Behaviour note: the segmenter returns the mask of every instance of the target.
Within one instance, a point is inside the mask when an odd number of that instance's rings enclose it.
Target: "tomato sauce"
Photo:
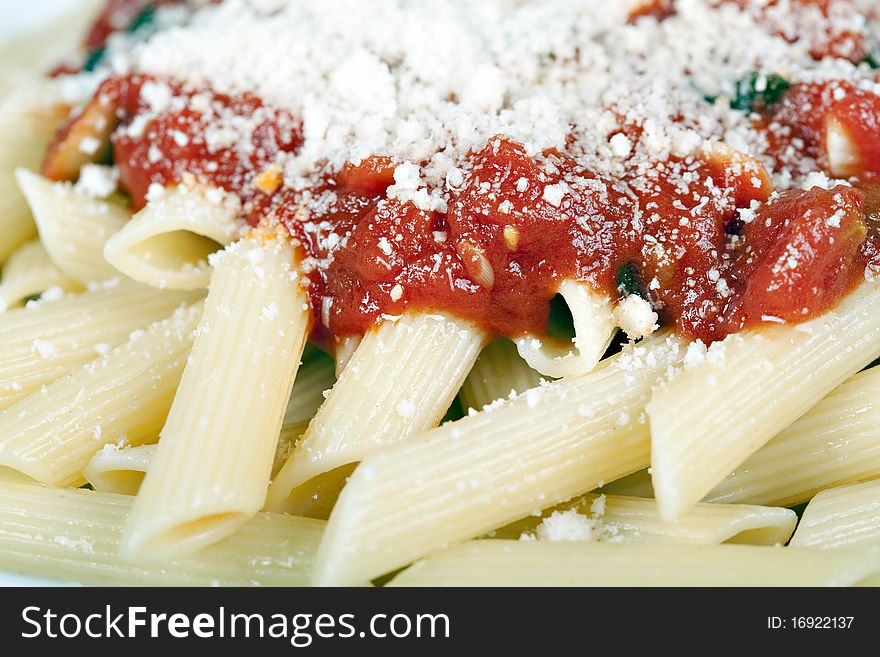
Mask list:
[[[773,153],[780,162],[805,156],[815,159],[827,170],[830,165],[828,158],[828,133],[831,128],[841,131],[857,149],[845,172],[860,179],[876,179],[880,173],[880,96],[858,88],[845,80],[830,83],[796,85],[788,91],[770,117],[770,131],[773,138]]]
[[[212,106],[251,121],[247,150],[233,144],[210,147],[210,121],[188,101],[167,107],[134,130],[132,121],[147,111],[140,91],[150,78],[134,76],[107,79],[93,101],[113,111],[121,126],[113,136],[114,159],[135,208],[143,207],[150,184],[174,184],[190,176],[238,195],[252,226],[266,217],[286,227],[302,254],[318,339],[362,333],[385,317],[411,309],[447,311],[475,321],[493,333],[510,336],[545,333],[551,300],[563,279],[579,279],[611,298],[635,292],[649,299],[665,321],[686,337],[709,342],[762,322],[799,322],[829,310],[864,276],[865,268],[879,268],[877,223],[880,194],[870,181],[880,170],[880,98],[849,88],[845,99],[820,86],[796,86],[760,120],[767,126],[785,126],[789,147],[796,136],[803,150],[818,156],[827,115],[832,114],[856,137],[861,149],[862,187],[815,188],[774,194],[766,171],[757,161],[731,150],[656,163],[652,170],[631,179],[612,179],[583,168],[570,153],[552,151],[531,157],[519,143],[499,135],[458,164],[462,179],[448,192],[447,208],[428,210],[387,196],[397,162],[380,155],[315,178],[318,182],[302,190],[282,186],[277,156],[296,152],[302,141],[299,121],[287,112],[267,107],[257,98],[188,90],[170,83],[176,95],[190,100],[197,93]],[[621,283],[621,272],[629,272],[629,283]]]

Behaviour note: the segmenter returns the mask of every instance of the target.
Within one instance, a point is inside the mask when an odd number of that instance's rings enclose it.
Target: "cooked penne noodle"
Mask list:
[[[126,558],[160,558],[196,551],[235,532],[263,506],[284,413],[303,350],[310,320],[309,306],[296,269],[294,249],[284,239],[258,232],[217,254],[203,317],[198,327],[195,342],[149,470],[140,489],[130,517],[122,547]]]
[[[280,430],[270,476],[274,477],[277,473],[283,467],[295,445],[306,431],[308,424],[307,422],[300,422],[288,423],[285,421]],[[296,391],[296,383],[293,390]]]
[[[880,315],[875,310],[880,299],[880,289],[868,281],[844,299],[835,310],[802,325],[768,327],[763,330],[730,336],[655,392],[648,407],[652,438],[651,461],[653,485],[662,518],[671,522],[706,495],[743,462],[845,380],[864,367],[880,354]]]
[[[75,16],[21,39],[15,22],[0,27],[0,105],[0,578],[4,568],[95,583],[223,584],[404,585],[880,585],[880,397],[880,264],[880,53],[876,52],[877,0],[800,2],[485,0],[476,19],[470,0],[316,3],[294,0],[82,0]],[[443,54],[412,27],[426,25],[442,36]]]
[[[334,355],[335,363],[335,375],[337,379],[340,376],[345,367],[351,359],[361,341],[361,336],[347,336],[338,339],[336,346]]]
[[[38,228],[41,240],[52,260],[62,272],[83,283],[105,280],[119,276],[119,272],[105,260],[103,253],[105,243],[114,234],[121,230],[131,218],[130,210],[114,203],[89,197],[81,192],[69,182],[53,182],[39,175],[20,168],[16,174],[19,187],[26,198]]]
[[[316,349],[310,355],[304,356],[285,412],[284,424],[292,424],[306,422],[312,419],[325,399],[325,393],[329,393],[335,381],[335,369],[334,360]]]
[[[483,540],[467,543],[435,554],[409,568],[392,580],[390,586],[781,586],[847,586],[872,585],[880,581],[880,549],[823,550],[741,545],[699,546],[664,545],[617,545],[565,542],[529,542],[502,540]]]
[[[210,277],[209,255],[231,242],[241,234],[238,218],[240,207],[238,200],[225,194],[219,189],[204,190],[181,185],[150,196],[146,207],[135,215],[124,227],[107,241],[103,252],[107,261],[119,271],[136,280],[159,288],[180,289],[195,289],[207,287]]]
[[[3,359],[0,365],[0,410],[6,409],[81,365],[125,341],[131,332],[168,316],[180,305],[198,299],[198,294],[160,291],[138,284],[122,282],[54,300],[42,301],[34,306],[11,310],[0,315],[0,342],[3,346]]]
[[[30,297],[36,296],[52,287],[62,291],[78,291],[82,289],[79,283],[61,273],[50,259],[40,241],[32,241],[21,246],[10,256],[3,268],[0,283],[0,312],[20,305]]]
[[[880,368],[871,368],[850,378],[749,458],[706,496],[705,501],[783,506],[793,506],[807,501],[822,490],[880,476],[880,404],[875,395],[880,382]],[[644,470],[604,486],[603,492],[653,498],[650,473]]]
[[[650,440],[644,409],[654,385],[680,359],[683,349],[679,340],[659,335],[644,346],[630,346],[587,376],[547,384],[486,411],[444,425],[413,440],[375,454],[364,460],[347,482],[332,513],[315,572],[316,584],[344,584],[370,579],[403,566],[441,546],[476,537],[518,519],[538,509],[551,506],[648,465]]]
[[[880,476],[880,404],[876,392],[880,383],[880,368],[871,368],[852,377],[750,457],[706,496],[708,502],[766,504],[778,506],[793,506],[807,501],[822,490]]]
[[[82,472],[83,476],[96,492],[126,495],[136,495],[139,489],[156,449],[157,444],[146,444],[135,447],[125,446],[121,448],[114,444],[110,443],[95,453]]]
[[[847,548],[871,546],[880,547],[880,481],[876,480],[822,491],[813,498],[807,506],[796,531],[790,543],[790,547],[805,548]]]
[[[323,521],[276,514],[259,513],[232,536],[192,557],[166,559],[158,563],[124,561],[119,555],[123,526],[132,504],[132,497],[75,489],[58,489],[0,479],[0,569],[92,585],[165,586],[300,586],[308,583],[317,546],[324,527]]]
[[[515,340],[519,354],[533,369],[546,376],[555,378],[579,376],[591,371],[599,361],[613,338],[616,328],[613,318],[613,308],[610,301],[593,291],[588,283],[566,280],[560,286],[558,292],[564,299],[571,313],[575,331],[572,346],[560,345],[551,339],[528,336]]]
[[[365,336],[311,423],[302,440],[271,485],[267,509],[302,513],[292,504],[302,493],[291,499],[291,491],[317,476],[361,460],[368,455],[400,442],[436,426],[447,410],[478,355],[487,337],[469,322],[437,314],[409,313],[394,321],[387,321]]]
[[[520,357],[514,344],[509,340],[497,339],[485,348],[481,353],[463,384],[460,393],[460,398],[465,409],[471,408],[479,410],[497,400],[509,397],[512,393],[518,394],[537,386],[541,380],[541,375],[533,369]]]
[[[0,468],[0,481],[9,482],[20,482],[32,484],[36,484],[33,479],[15,470],[4,468]]]
[[[49,82],[33,82],[0,101],[0,236],[0,263],[4,262],[9,255],[19,246],[35,236],[36,230],[26,202],[15,181],[14,173],[18,167],[37,168],[44,152],[67,113],[67,109],[55,102],[53,95],[47,88]]]
[[[41,391],[0,412],[0,465],[16,469],[45,484],[68,485],[81,483],[83,479],[81,472],[95,453],[107,444],[122,441],[135,445],[155,440],[166,418],[192,345],[192,335],[201,312],[200,304],[181,309],[168,319],[156,323],[144,330],[133,332],[129,340],[105,355],[47,386]]]
[[[726,542],[763,545],[785,544],[791,536],[797,522],[797,515],[791,509],[745,505],[698,504],[687,512],[675,523],[666,523],[659,518],[655,501],[643,498],[589,494],[545,511],[541,517],[531,516],[489,534],[494,538],[518,538],[522,535],[535,536],[535,531],[543,523],[545,528],[536,535],[553,540],[555,535],[564,539],[568,523],[575,522],[574,531],[582,529],[587,539],[602,542],[651,543],[671,543],[712,545]]]
[[[156,443],[134,447],[127,445],[121,448],[113,444],[107,444],[93,456],[83,471],[83,476],[96,491],[136,496],[156,449]],[[293,445],[305,430],[307,425],[302,423],[284,425],[280,431],[272,471],[273,476],[286,460]]]

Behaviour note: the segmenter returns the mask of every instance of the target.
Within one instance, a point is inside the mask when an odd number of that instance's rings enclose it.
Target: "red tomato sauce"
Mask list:
[[[844,81],[829,83],[797,85],[788,91],[769,117],[769,129],[774,142],[772,152],[780,162],[805,156],[817,160],[820,165],[827,169],[830,164],[827,157],[829,128],[835,127],[843,132],[857,148],[853,162],[849,165],[847,173],[860,179],[874,179],[880,176],[880,96],[858,88]]]
[[[579,279],[613,299],[632,291],[648,297],[663,319],[685,337],[711,342],[739,330],[769,322],[798,322],[827,312],[864,276],[865,268],[880,263],[876,225],[880,204],[876,186],[817,188],[774,193],[763,165],[734,152],[667,160],[633,180],[608,178],[582,168],[571,154],[550,150],[534,158],[518,143],[499,135],[461,162],[462,180],[449,194],[446,212],[421,210],[412,203],[386,198],[396,163],[381,155],[324,175],[311,188],[294,190],[283,186],[275,163],[279,154],[294,153],[301,146],[300,124],[291,114],[267,107],[256,97],[208,93],[211,103],[253,120],[252,148],[208,148],[208,121],[187,102],[157,113],[133,136],[131,121],[145,110],[140,91],[147,77],[109,78],[94,100],[113,108],[122,125],[112,139],[122,185],[139,209],[151,183],[172,184],[190,176],[238,195],[252,226],[267,217],[286,227],[302,254],[318,339],[362,333],[385,317],[413,309],[448,312],[471,319],[495,334],[511,336],[545,333],[551,300],[563,279]],[[824,113],[832,112],[861,140],[865,180],[880,171],[880,99],[853,93],[849,100],[831,103],[820,88],[794,87],[764,123],[785,123],[809,151],[820,141]],[[637,289],[620,289],[623,271],[629,271]],[[547,187],[567,189],[564,194],[547,196]],[[174,88],[183,98],[197,92]]]

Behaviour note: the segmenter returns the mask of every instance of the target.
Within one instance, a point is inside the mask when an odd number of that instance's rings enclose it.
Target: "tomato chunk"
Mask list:
[[[830,190],[815,187],[809,190],[793,190],[779,195],[762,207],[745,227],[744,234],[748,246],[742,253],[737,264],[738,276],[747,281],[739,310],[731,321],[750,323],[779,320],[797,322],[820,315],[830,309],[863,275],[866,265],[860,249],[867,236],[863,193],[851,187],[839,186]]]
[[[384,195],[388,187],[394,184],[394,166],[390,157],[384,156],[374,156],[364,160],[356,165],[350,162],[346,163],[337,177],[337,182],[340,190],[366,196],[379,196]]]

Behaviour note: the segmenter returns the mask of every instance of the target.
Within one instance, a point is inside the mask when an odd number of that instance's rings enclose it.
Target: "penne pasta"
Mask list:
[[[127,445],[120,448],[115,444],[109,443],[96,452],[82,471],[83,476],[95,491],[132,496],[137,494],[156,449],[157,444],[148,444],[132,447]]]
[[[285,422],[282,426],[278,437],[275,454],[270,475],[274,477],[283,466],[289,456],[295,445],[301,438],[308,426],[308,422],[301,422],[289,423]],[[293,388],[296,389],[296,383]]]
[[[166,559],[158,563],[130,563],[118,557],[123,526],[132,504],[132,497],[75,489],[58,489],[0,479],[0,569],[92,585],[161,586],[301,586],[308,582],[318,542],[325,526],[322,521],[277,514],[258,514],[232,536],[192,557]]]
[[[79,294],[66,296],[60,299],[42,301],[31,307],[10,310],[0,315],[0,342],[3,346],[3,358],[0,364],[0,410],[6,409],[68,373],[72,369],[94,359],[100,354],[125,341],[131,332],[169,316],[180,304],[197,300],[198,294],[158,291],[138,284],[118,282]]]
[[[513,538],[538,536],[554,540],[555,535],[565,540],[569,524],[576,533],[580,529],[587,540],[606,542],[683,544],[713,545],[727,542],[762,545],[785,544],[791,536],[797,522],[797,515],[790,509],[744,505],[698,504],[686,513],[675,524],[661,521],[654,500],[632,497],[588,494],[548,510],[538,517],[530,516],[489,534],[494,538]]]
[[[361,336],[346,336],[337,340],[334,356],[335,362],[335,376],[338,378],[350,360],[362,340]]]
[[[394,585],[880,585],[880,366],[880,217],[880,52],[875,52],[876,0],[809,2],[483,0],[478,12],[469,0],[316,3],[294,0],[82,0],[75,16],[43,30],[0,42],[0,568],[95,583]],[[428,25],[441,37],[439,45],[413,27]]]
[[[18,248],[9,258],[3,268],[0,284],[0,312],[20,305],[31,297],[38,296],[43,292],[52,288],[62,291],[82,291],[79,283],[61,273],[49,258],[41,242],[31,241]]]
[[[0,465],[18,470],[43,483],[62,486],[83,483],[82,471],[94,454],[107,444],[121,442],[134,445],[155,441],[170,407],[192,344],[192,335],[201,312],[199,304],[181,309],[172,316],[141,331],[134,331],[127,342],[12,406],[0,412]]]
[[[556,378],[583,375],[594,368],[608,347],[616,330],[611,302],[594,292],[587,283],[567,280],[562,282],[558,291],[565,301],[571,313],[574,324],[575,334],[572,345],[561,345],[550,339],[527,336],[516,340],[517,349],[520,355],[533,369],[546,376]]]
[[[589,543],[566,543],[483,540],[467,543],[435,554],[409,568],[393,579],[389,586],[726,586],[854,586],[875,584],[880,576],[880,549],[821,550],[739,545],[702,546],[658,545],[613,545]]]
[[[880,368],[871,368],[850,378],[750,457],[706,496],[705,501],[783,506],[793,506],[807,501],[822,490],[880,476],[880,407],[875,392],[880,384]],[[650,473],[644,470],[606,485],[602,491],[614,494],[653,497]]]
[[[122,546],[126,558],[160,558],[194,552],[235,532],[263,506],[280,430],[309,327],[309,308],[295,265],[295,254],[289,243],[272,235],[255,233],[216,256],[208,297],[190,357],[162,433],[160,443],[133,507]]]
[[[411,441],[372,455],[360,464],[346,484],[332,513],[315,569],[315,584],[344,585],[392,571],[440,547],[473,538],[521,518],[537,509],[551,506],[648,465],[650,436],[643,412],[652,388],[682,356],[682,345],[677,339],[659,336],[643,346],[630,346],[587,376],[548,384],[483,412],[444,425]]]
[[[880,547],[880,481],[876,480],[822,491],[813,498],[807,506],[796,531],[790,543],[790,547],[805,548],[831,548],[835,549],[871,546]]]
[[[407,314],[395,321],[387,321],[365,336],[286,464],[275,478],[269,492],[267,509],[303,513],[295,506],[295,500],[304,497],[311,499],[314,493],[300,491],[291,498],[291,492],[315,477],[361,460],[366,456],[400,442],[436,426],[447,410],[478,355],[486,336],[469,322],[441,315]]]
[[[844,381],[880,355],[880,315],[874,311],[880,297],[880,290],[872,283],[865,283],[843,300],[835,310],[802,325],[767,328],[761,331],[730,336],[655,392],[648,407],[652,437],[651,460],[653,486],[662,517],[671,522],[706,495],[745,460]]]
[[[37,168],[44,151],[67,112],[66,108],[56,103],[47,82],[31,82],[22,89],[4,97],[0,105],[0,236],[0,264],[16,249],[36,235],[36,229],[24,198],[16,185],[14,173],[18,167]]]
[[[35,173],[20,168],[16,174],[19,187],[26,198],[40,234],[40,239],[55,265],[68,276],[83,283],[105,280],[119,276],[119,272],[105,260],[103,253],[104,246],[108,239],[123,228],[131,218],[130,210],[114,203],[90,197],[79,191],[70,182],[53,182]]]
[[[465,409],[470,408],[479,410],[497,400],[506,398],[514,394],[519,394],[540,384],[541,378],[540,374],[529,366],[519,355],[514,344],[508,340],[498,339],[483,349],[463,384],[459,395]]]
[[[125,446],[121,448],[111,442],[95,453],[83,471],[83,476],[95,491],[129,495],[136,495],[155,453],[158,444],[141,445],[137,447]],[[283,425],[279,435],[272,471],[273,476],[284,463],[293,445],[307,428],[305,423]]]
[[[833,391],[797,421],[781,432],[715,487],[706,497],[707,501],[730,503],[770,504],[780,506],[793,506],[807,501],[823,490],[880,476],[880,405],[875,394],[880,381],[880,369],[872,368],[854,376]]]
[[[238,200],[225,194],[219,189],[201,190],[180,185],[151,195],[146,206],[108,240],[104,248],[105,259],[119,271],[135,280],[160,288],[179,289],[195,289],[207,287],[210,277],[208,256],[237,238],[241,232],[238,217],[241,208]]]

